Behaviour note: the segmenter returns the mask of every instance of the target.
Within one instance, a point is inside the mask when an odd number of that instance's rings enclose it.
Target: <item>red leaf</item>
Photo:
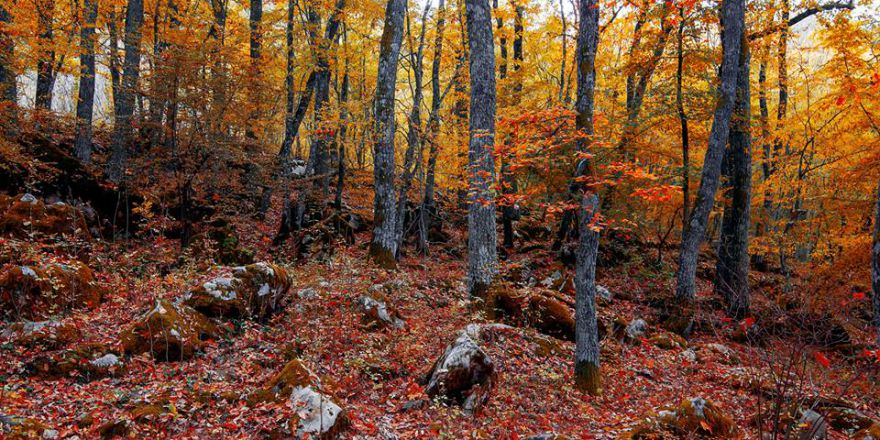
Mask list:
[[[855,292],[857,293],[853,293],[852,297],[853,299],[858,301],[866,299],[866,294],[862,292]]]
[[[813,356],[816,361],[817,362],[825,368],[830,368],[831,362],[823,353],[816,351],[814,353],[813,351]]]

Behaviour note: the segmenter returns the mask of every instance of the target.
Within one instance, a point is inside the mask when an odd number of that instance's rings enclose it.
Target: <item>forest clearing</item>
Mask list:
[[[880,5],[872,0],[558,0],[238,0],[0,0],[0,438],[79,439],[145,438],[444,439],[880,439]]]

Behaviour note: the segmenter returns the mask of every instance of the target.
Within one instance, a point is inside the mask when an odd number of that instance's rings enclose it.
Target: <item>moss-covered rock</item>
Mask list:
[[[678,438],[737,438],[741,436],[734,422],[727,416],[713,403],[701,397],[686,399],[676,406],[664,408],[647,416],[643,422],[618,438],[624,440]]]
[[[83,308],[96,308],[104,296],[104,291],[97,282],[91,269],[79,261],[73,260],[67,263],[52,263],[39,266],[15,265],[9,264],[0,269],[0,315],[16,319],[44,319],[68,310]]]
[[[261,262],[255,264],[233,268],[230,276],[217,277],[188,292],[183,300],[185,304],[209,316],[233,318],[246,317],[264,320],[280,309],[282,301],[290,290],[291,279],[286,269],[274,264]]]
[[[0,414],[0,437],[11,440],[25,439],[46,438],[46,434],[50,434],[47,438],[53,438],[57,437],[57,432],[54,432],[54,436],[51,435],[52,431],[42,422],[38,420],[30,418],[15,416],[8,416]]]
[[[687,348],[687,341],[677,334],[670,332],[663,332],[655,334],[648,339],[649,343],[662,349],[668,350],[678,348],[682,349]]]
[[[876,422],[868,427],[857,432],[853,437],[854,440],[880,440],[880,422]]]
[[[425,379],[425,390],[428,396],[432,398],[438,397],[444,400],[460,405],[466,413],[474,414],[487,402],[496,376],[494,364],[490,357],[473,339],[471,332],[466,330],[461,332],[436,361]]]
[[[99,379],[105,377],[122,375],[125,370],[125,366],[115,350],[102,344],[83,344],[71,349],[40,354],[26,364],[27,370],[34,375],[49,379],[55,379],[72,376],[85,381]]]
[[[143,314],[128,328],[121,333],[121,341],[126,353],[131,354],[150,353],[156,360],[167,361],[177,361],[191,358],[197,351],[201,350],[206,340],[219,338],[220,330],[203,314],[187,306],[175,304],[165,299],[156,300],[154,305],[150,310]]]
[[[702,363],[713,362],[729,365],[737,365],[741,363],[741,360],[738,354],[732,349],[725,345],[717,343],[707,343],[696,346],[697,360]]]
[[[575,332],[575,323],[572,306],[564,295],[554,291],[538,289],[518,290],[505,285],[497,285],[489,289],[483,308],[490,319],[501,318],[514,325],[532,327],[549,336],[564,340],[573,341]]]
[[[397,308],[392,305],[386,295],[378,291],[371,289],[371,291],[359,298],[358,302],[362,309],[363,314],[361,322],[367,329],[384,329],[388,328],[397,329],[401,329],[406,325],[402,315]]]
[[[47,320],[45,321],[29,321],[12,323],[2,332],[0,332],[0,337],[16,346],[23,347],[42,347],[50,349],[55,349],[64,346],[81,339],[82,334],[78,327],[72,323],[59,321]]]
[[[253,405],[268,402],[281,402],[289,400],[296,412],[291,421],[291,427],[295,427],[293,434],[295,438],[336,439],[350,425],[345,411],[332,400],[320,392],[320,379],[310,371],[300,359],[294,359],[286,364],[279,372],[274,375],[258,390],[248,397],[248,404]]]
[[[23,194],[12,197],[0,195],[0,231],[19,237],[29,237],[35,234],[52,235],[68,234],[83,238],[91,238],[86,219],[82,211],[71,205],[61,202],[47,204],[30,194]]]

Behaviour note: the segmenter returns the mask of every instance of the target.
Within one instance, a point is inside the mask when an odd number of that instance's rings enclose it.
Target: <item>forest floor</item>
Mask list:
[[[291,267],[295,290],[314,288],[318,296],[292,299],[285,311],[264,324],[240,321],[227,337],[210,344],[204,353],[186,362],[155,362],[145,354],[128,359],[124,375],[86,382],[76,377],[46,380],[23,373],[22,367],[43,349],[26,349],[8,344],[2,345],[0,413],[37,419],[64,437],[73,433],[89,439],[106,423],[131,419],[133,410],[148,403],[163,402],[169,410],[129,425],[129,435],[142,438],[271,437],[294,413],[288,402],[250,407],[243,398],[279,370],[294,352],[323,380],[324,390],[346,410],[352,422],[350,438],[524,438],[531,434],[551,431],[579,438],[611,438],[623,433],[652,410],[699,395],[716,403],[747,433],[755,430],[748,423],[760,399],[747,385],[768,371],[766,362],[780,361],[789,351],[784,342],[761,348],[732,342],[722,335],[698,334],[688,344],[723,343],[737,352],[740,362],[693,361],[682,356],[683,348],[665,350],[647,343],[633,345],[607,339],[602,350],[603,395],[589,398],[573,388],[572,343],[555,340],[553,352],[535,330],[518,328],[501,331],[485,348],[496,365],[498,377],[489,401],[477,416],[467,416],[456,407],[433,403],[405,411],[405,403],[426,398],[419,382],[459,329],[483,319],[468,306],[462,259],[440,253],[430,258],[404,258],[398,271],[388,272],[369,263],[362,245],[338,250],[329,263],[307,263]],[[163,264],[154,258],[175,253],[176,242],[158,240],[152,243],[108,245],[94,260],[113,295],[98,308],[66,317],[81,329],[84,341],[115,345],[120,331],[158,297],[175,298],[206,279],[210,272],[198,264],[161,276],[155,270]],[[876,369],[859,373],[854,366],[830,355],[833,366],[826,369],[815,363],[806,366],[808,392],[842,398],[871,417],[880,417]],[[406,318],[404,330],[367,331],[362,327],[356,299],[375,284],[392,281],[398,286],[392,300]],[[638,297],[642,292],[641,282],[614,270],[600,274],[600,282],[613,291],[628,291]],[[625,319],[649,316],[653,312],[636,302],[616,300],[606,307]]]
[[[21,434],[24,420],[44,436],[62,438],[130,437],[143,438],[287,438],[296,409],[287,401],[253,404],[247,398],[293,358],[298,358],[321,379],[320,391],[344,408],[351,425],[340,437],[358,439],[518,439],[549,431],[575,438],[614,438],[624,434],[657,410],[699,396],[715,403],[739,428],[740,437],[760,438],[755,415],[780,400],[786,410],[789,402],[837,402],[868,420],[880,420],[880,387],[878,363],[863,356],[849,356],[792,338],[769,338],[761,344],[736,342],[730,337],[746,324],[725,319],[707,279],[699,279],[700,319],[703,323],[683,347],[659,348],[649,337],[663,334],[648,298],[659,291],[672,291],[670,267],[653,268],[635,247],[631,261],[598,269],[598,281],[616,296],[599,305],[600,314],[626,324],[640,318],[648,322],[646,333],[629,342],[609,336],[602,341],[602,395],[588,396],[573,388],[573,343],[544,336],[531,327],[495,329],[481,345],[495,365],[496,377],[488,401],[475,415],[465,414],[458,406],[428,400],[421,381],[444,350],[468,324],[488,322],[468,298],[465,285],[465,230],[450,228],[449,243],[435,247],[429,257],[404,255],[397,270],[382,270],[367,259],[368,231],[356,235],[354,246],[337,243],[334,253],[323,261],[294,261],[284,249],[271,248],[278,214],[263,222],[244,217],[235,222],[242,244],[256,251],[256,261],[272,261],[289,270],[293,281],[282,310],[267,321],[222,320],[223,336],[207,342],[191,360],[160,363],[146,354],[125,357],[115,374],[91,380],[75,370],[59,378],[50,378],[29,367],[39,357],[93,342],[121,355],[120,333],[161,298],[175,300],[219,273],[213,260],[190,252],[180,257],[179,241],[155,235],[115,242],[92,241],[76,254],[90,266],[107,295],[97,308],[76,310],[56,318],[79,329],[74,340],[28,343],[17,341],[9,321],[0,328],[0,435],[13,424]],[[60,250],[79,245],[28,238],[0,238],[0,261],[9,266],[69,260]],[[364,327],[358,299],[378,283],[390,286],[389,300],[405,319],[404,328],[377,330]],[[541,282],[559,271],[567,278],[571,274],[544,249],[510,255],[502,264],[502,275],[513,267],[530,266],[532,284],[513,287],[522,292],[544,289]],[[855,429],[831,427],[832,438],[848,438]],[[757,304],[771,294],[760,287],[755,292]],[[369,200],[360,197],[359,209],[367,210]],[[867,331],[853,339],[867,341]],[[571,298],[572,292],[563,288],[560,294]]]

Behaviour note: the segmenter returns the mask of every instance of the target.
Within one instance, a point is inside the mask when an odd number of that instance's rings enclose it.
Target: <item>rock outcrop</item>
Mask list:
[[[467,414],[475,414],[488,400],[496,376],[494,363],[488,355],[477,343],[474,339],[479,339],[479,326],[472,325],[459,333],[455,340],[450,344],[436,361],[424,381],[426,394],[432,398],[437,398],[460,405]]]
[[[266,319],[280,309],[282,301],[290,290],[291,280],[286,268],[270,263],[260,262],[255,264],[232,268],[231,275],[217,277],[188,292],[183,299],[185,304],[211,317]]]
[[[0,315],[15,319],[44,319],[73,309],[98,307],[105,293],[97,282],[91,269],[79,261],[73,260],[66,263],[51,263],[38,266],[22,265],[7,265],[0,269]]]
[[[158,299],[150,310],[143,314],[128,328],[121,333],[121,341],[126,353],[131,354],[148,353],[156,359],[163,361],[176,361],[188,359],[203,347],[205,341],[209,339],[216,339],[220,334],[219,330],[206,316],[187,306],[175,304],[165,299]]]

